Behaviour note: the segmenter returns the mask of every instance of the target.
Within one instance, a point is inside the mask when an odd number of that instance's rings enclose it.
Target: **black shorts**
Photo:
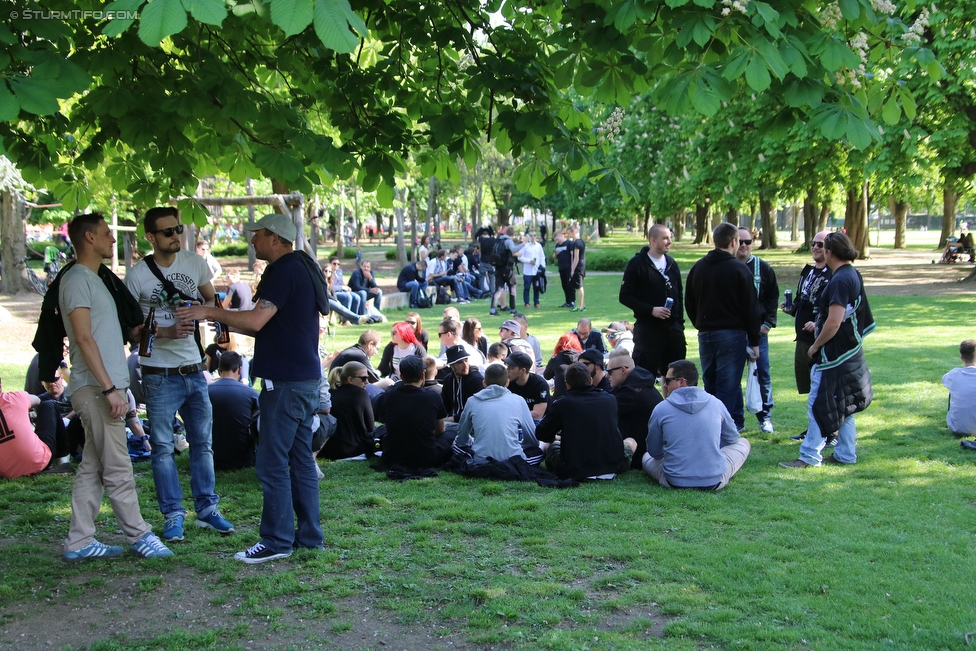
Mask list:
[[[496,290],[501,288],[507,284],[511,287],[517,287],[517,282],[515,275],[514,266],[503,268],[495,267],[495,278]]]
[[[582,288],[586,272],[585,267],[577,267],[571,278],[570,283],[571,287],[575,289]]]

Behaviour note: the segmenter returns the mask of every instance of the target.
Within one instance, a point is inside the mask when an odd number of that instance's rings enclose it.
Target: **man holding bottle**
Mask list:
[[[191,482],[197,526],[216,530],[222,534],[234,533],[234,527],[218,512],[212,446],[212,410],[205,376],[206,364],[195,321],[176,319],[174,312],[182,303],[201,298],[209,304],[215,299],[211,272],[205,259],[193,251],[182,251],[182,229],[177,208],[160,207],[147,210],[144,220],[146,238],[153,245],[153,254],[134,266],[125,279],[127,288],[139,301],[145,315],[154,307],[158,327],[151,356],[140,358],[147,413],[151,424],[152,466],[159,507],[165,519],[163,537],[167,542],[184,539],[184,522],[186,511],[182,504],[182,490],[176,469],[173,426],[177,411],[183,418],[189,449]]]

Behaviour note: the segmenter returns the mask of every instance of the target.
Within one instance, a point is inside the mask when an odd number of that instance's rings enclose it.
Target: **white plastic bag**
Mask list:
[[[747,370],[747,381],[745,398],[746,404],[746,409],[751,413],[755,414],[761,412],[763,408],[763,402],[758,378],[757,363],[749,360]]]

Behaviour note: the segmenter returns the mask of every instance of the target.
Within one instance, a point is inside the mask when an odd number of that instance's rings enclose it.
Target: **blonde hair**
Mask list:
[[[342,385],[347,383],[350,378],[356,375],[361,371],[366,371],[366,366],[359,362],[351,361],[342,366],[332,369],[329,374],[329,384],[331,389],[337,389]]]

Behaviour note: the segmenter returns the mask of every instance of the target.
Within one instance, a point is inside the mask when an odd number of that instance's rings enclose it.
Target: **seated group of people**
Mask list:
[[[386,464],[414,468],[440,467],[455,457],[502,461],[516,457],[532,465],[542,464],[561,479],[609,479],[631,468],[642,468],[664,487],[722,489],[745,461],[751,447],[740,437],[725,405],[699,388],[696,365],[684,360],[673,363],[663,381],[664,397],[656,387],[654,374],[636,366],[631,354],[628,323],[617,321],[604,330],[612,343],[608,357],[601,333],[586,318],[561,338],[545,370],[524,335],[524,325],[512,319],[501,324],[498,342],[490,344],[474,318],[462,325],[451,312],[437,325],[442,351],[438,357],[426,353],[427,339],[416,336],[421,317],[415,313],[391,328],[391,340],[377,372],[369,360],[381,351],[381,338],[375,330],[365,331],[357,344],[339,353],[332,361],[327,392],[335,427],[318,452],[320,458],[340,459],[381,454]]]
[[[383,293],[377,284],[371,268],[371,262],[363,259],[349,278],[349,285],[345,284],[342,269],[342,262],[338,256],[334,255],[321,267],[326,279],[330,309],[339,316],[343,323],[349,323],[357,325],[387,321],[381,312]]]

